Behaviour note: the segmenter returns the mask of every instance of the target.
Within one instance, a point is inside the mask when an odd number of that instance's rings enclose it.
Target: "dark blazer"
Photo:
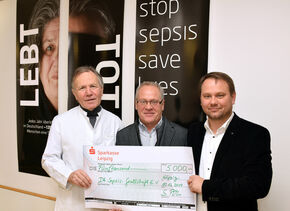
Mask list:
[[[215,157],[210,178],[211,179],[203,181],[202,192],[203,201],[207,201],[208,211],[257,211],[257,199],[265,197],[268,193],[270,188],[272,176],[271,154],[270,145],[270,135],[268,129],[240,118],[235,114],[226,131],[220,144]],[[192,146],[196,171],[198,175],[202,147],[205,133],[204,123],[199,123],[190,125],[188,133],[188,145]]]
[[[184,128],[174,123],[169,121],[164,117],[163,116],[163,121],[161,126],[157,131],[157,141],[156,146],[186,146],[187,144],[187,129]],[[139,132],[139,127],[138,129],[139,122],[136,122],[118,131],[116,139],[116,145],[126,145],[141,146],[141,142]]]

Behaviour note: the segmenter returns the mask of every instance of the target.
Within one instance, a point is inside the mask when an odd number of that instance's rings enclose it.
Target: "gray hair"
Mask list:
[[[71,85],[73,89],[74,87],[74,82],[77,76],[78,76],[82,73],[88,72],[92,72],[93,73],[97,76],[99,84],[103,90],[104,86],[104,85],[102,77],[92,66],[81,66],[77,68],[74,72],[72,76],[72,78]]]
[[[111,39],[115,32],[116,25],[110,13],[101,0],[70,0],[69,16],[75,16],[84,15],[90,19],[94,19],[98,21],[101,25],[104,31],[105,37],[107,39]],[[47,23],[56,18],[60,17],[60,10],[59,12],[60,4],[60,0],[38,0],[33,9],[29,25],[29,29],[38,28],[39,30],[39,35],[29,36],[28,39],[28,45],[35,44],[42,50],[42,40],[44,28]],[[42,51],[40,51],[40,58],[42,58]]]
[[[158,88],[160,94],[160,98],[162,98],[159,100],[163,100],[164,98],[164,91],[162,87],[157,83],[152,81],[145,81],[143,82],[137,87],[135,96],[135,100],[137,100],[139,93],[140,88],[142,88],[144,86],[153,86],[157,88]]]
[[[46,24],[55,18],[59,17],[60,15],[59,6],[60,8],[60,0],[39,0],[35,5],[31,15],[29,25],[29,29],[31,29],[38,28],[39,32],[39,34],[38,35],[30,36],[28,38],[28,45],[35,44],[39,47],[40,51],[40,59],[42,56],[42,40],[44,29]]]

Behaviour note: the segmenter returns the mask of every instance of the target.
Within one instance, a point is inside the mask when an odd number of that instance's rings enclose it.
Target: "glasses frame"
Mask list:
[[[143,100],[136,100],[136,101],[139,105],[146,106],[149,104],[149,105],[153,107],[159,105],[157,104],[162,104],[163,100],[163,99],[159,101],[157,100],[153,100],[149,101]]]

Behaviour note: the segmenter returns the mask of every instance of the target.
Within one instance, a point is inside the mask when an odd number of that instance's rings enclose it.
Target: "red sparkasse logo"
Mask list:
[[[93,145],[89,150],[89,154],[95,154],[95,148],[94,150]]]

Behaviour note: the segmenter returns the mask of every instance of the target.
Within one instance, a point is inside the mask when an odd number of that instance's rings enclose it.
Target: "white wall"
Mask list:
[[[272,137],[273,165],[274,174],[272,186],[269,195],[264,199],[259,201],[260,210],[267,211],[289,211],[288,200],[290,185],[288,181],[290,175],[290,168],[287,164],[290,156],[287,152],[290,147],[287,120],[290,116],[290,85],[288,81],[290,77],[290,60],[288,59],[290,50],[290,0],[212,0],[211,5],[209,51],[209,71],[223,71],[230,74],[236,83],[237,95],[235,110],[239,116],[263,125],[269,129]],[[16,0],[2,0],[0,4],[0,76],[0,95],[1,99],[0,108],[0,184],[51,196],[55,196],[55,185],[52,179],[18,172],[17,164],[16,115],[16,71],[15,59],[16,51],[15,47],[16,37]],[[0,197],[1,210],[18,210],[19,208],[10,208],[8,198],[15,197],[17,203],[24,204],[21,210],[31,210],[24,205],[27,199],[32,206],[38,203],[34,198],[16,193],[12,194],[4,192],[7,197]],[[43,211],[51,209],[51,200],[42,200]]]
[[[270,130],[272,142],[273,169],[274,173],[270,192],[268,196],[259,202],[260,210],[267,211],[285,211],[289,210],[289,196],[290,184],[289,180],[290,174],[289,155],[290,143],[289,126],[288,124],[290,116],[290,85],[289,81],[290,75],[290,0],[212,0],[211,11],[210,33],[209,66],[209,71],[223,71],[230,74],[233,78],[236,85],[237,97],[235,109],[238,115],[265,126]]]
[[[0,188],[0,210],[5,211],[20,211],[18,210],[25,211],[50,211],[54,210],[54,206],[55,202],[50,200],[45,199],[24,194]]]

